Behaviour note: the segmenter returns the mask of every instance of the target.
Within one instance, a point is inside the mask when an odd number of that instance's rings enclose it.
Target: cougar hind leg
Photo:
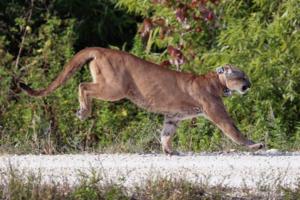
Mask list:
[[[81,83],[79,86],[79,98],[80,108],[77,113],[77,116],[82,120],[86,119],[91,113],[92,99],[94,98],[107,101],[116,101],[121,99],[125,97],[125,95],[119,90],[104,83]]]
[[[80,108],[77,112],[76,114],[79,119],[81,120],[85,120],[91,113],[91,106],[92,102],[93,94],[95,94],[100,85],[98,84],[100,83],[81,83],[79,86],[79,98]]]
[[[116,101],[125,98],[124,89],[125,85],[121,81],[117,81],[119,80],[112,77],[110,77],[109,81],[105,79],[105,78],[101,73],[101,71],[96,67],[98,66],[94,64],[90,66],[90,67],[93,79],[93,82],[89,83],[81,83],[79,86],[79,98],[80,108],[77,113],[77,116],[82,120],[86,119],[91,113],[92,98],[93,99],[94,98],[106,101]]]

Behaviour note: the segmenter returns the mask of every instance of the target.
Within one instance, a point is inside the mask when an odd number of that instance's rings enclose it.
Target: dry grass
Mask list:
[[[238,190],[221,186],[210,187],[204,184],[194,184],[184,180],[168,179],[163,178],[146,182],[143,186],[139,186],[129,189],[125,188],[121,185],[112,183],[103,184],[102,179],[105,178],[95,174],[89,177],[83,176],[76,185],[71,185],[66,182],[62,182],[58,183],[54,182],[43,183],[41,175],[31,175],[21,178],[23,173],[11,168],[8,172],[0,172],[0,177],[1,181],[0,186],[0,199],[22,199],[43,200],[52,199],[56,200],[63,199],[106,199],[113,200],[117,199],[144,200],[178,200],[211,199],[267,199],[300,199],[300,181],[297,189],[279,188],[275,191],[252,191],[248,189]]]

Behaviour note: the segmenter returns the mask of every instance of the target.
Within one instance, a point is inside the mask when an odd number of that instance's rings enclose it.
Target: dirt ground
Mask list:
[[[63,155],[4,155],[0,156],[0,172],[3,181],[11,169],[18,170],[24,177],[28,174],[39,174],[44,182],[67,182],[74,185],[84,177],[92,175],[97,176],[104,182],[113,182],[124,185],[125,187],[142,186],[146,180],[159,178],[184,179],[196,183],[211,185],[222,185],[227,187],[240,188],[251,188],[253,189],[265,187],[272,188],[278,186],[293,188],[300,182],[300,152],[280,152],[276,150],[267,150],[269,151],[249,152],[234,152],[226,153],[222,152],[193,154],[189,153],[178,156],[168,156],[161,154],[85,154]]]

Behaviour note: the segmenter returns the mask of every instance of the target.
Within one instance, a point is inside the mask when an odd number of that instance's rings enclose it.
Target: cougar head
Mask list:
[[[242,71],[236,67],[232,65],[226,64],[226,65],[219,67],[216,70],[217,74],[218,74],[221,81],[230,91],[236,91],[241,94],[245,94],[249,89],[251,86],[251,84],[247,75]]]

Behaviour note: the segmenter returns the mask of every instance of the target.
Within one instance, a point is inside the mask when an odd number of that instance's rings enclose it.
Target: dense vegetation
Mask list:
[[[159,130],[161,126],[162,116],[145,112],[127,101],[113,103],[94,101],[93,116],[83,123],[74,116],[78,106],[77,87],[79,83],[91,79],[87,69],[82,69],[64,86],[46,98],[31,98],[20,92],[17,86],[19,80],[31,83],[34,88],[44,87],[52,81],[66,62],[79,50],[87,46],[101,46],[129,51],[138,56],[176,70],[204,73],[226,63],[235,64],[244,70],[251,78],[253,86],[248,95],[227,98],[225,102],[229,111],[239,127],[247,137],[264,142],[270,147],[293,150],[300,150],[300,63],[300,5],[299,0],[282,1],[278,0],[187,0],[183,1],[167,0],[100,0],[48,1],[44,0],[20,1],[2,0],[0,5],[0,144],[2,151],[47,153],[68,152],[82,150],[96,150],[129,151],[134,152],[159,150]],[[195,151],[206,150],[218,150],[231,148],[233,144],[226,139],[214,125],[203,119],[182,122],[175,138],[176,145],[179,149]]]

